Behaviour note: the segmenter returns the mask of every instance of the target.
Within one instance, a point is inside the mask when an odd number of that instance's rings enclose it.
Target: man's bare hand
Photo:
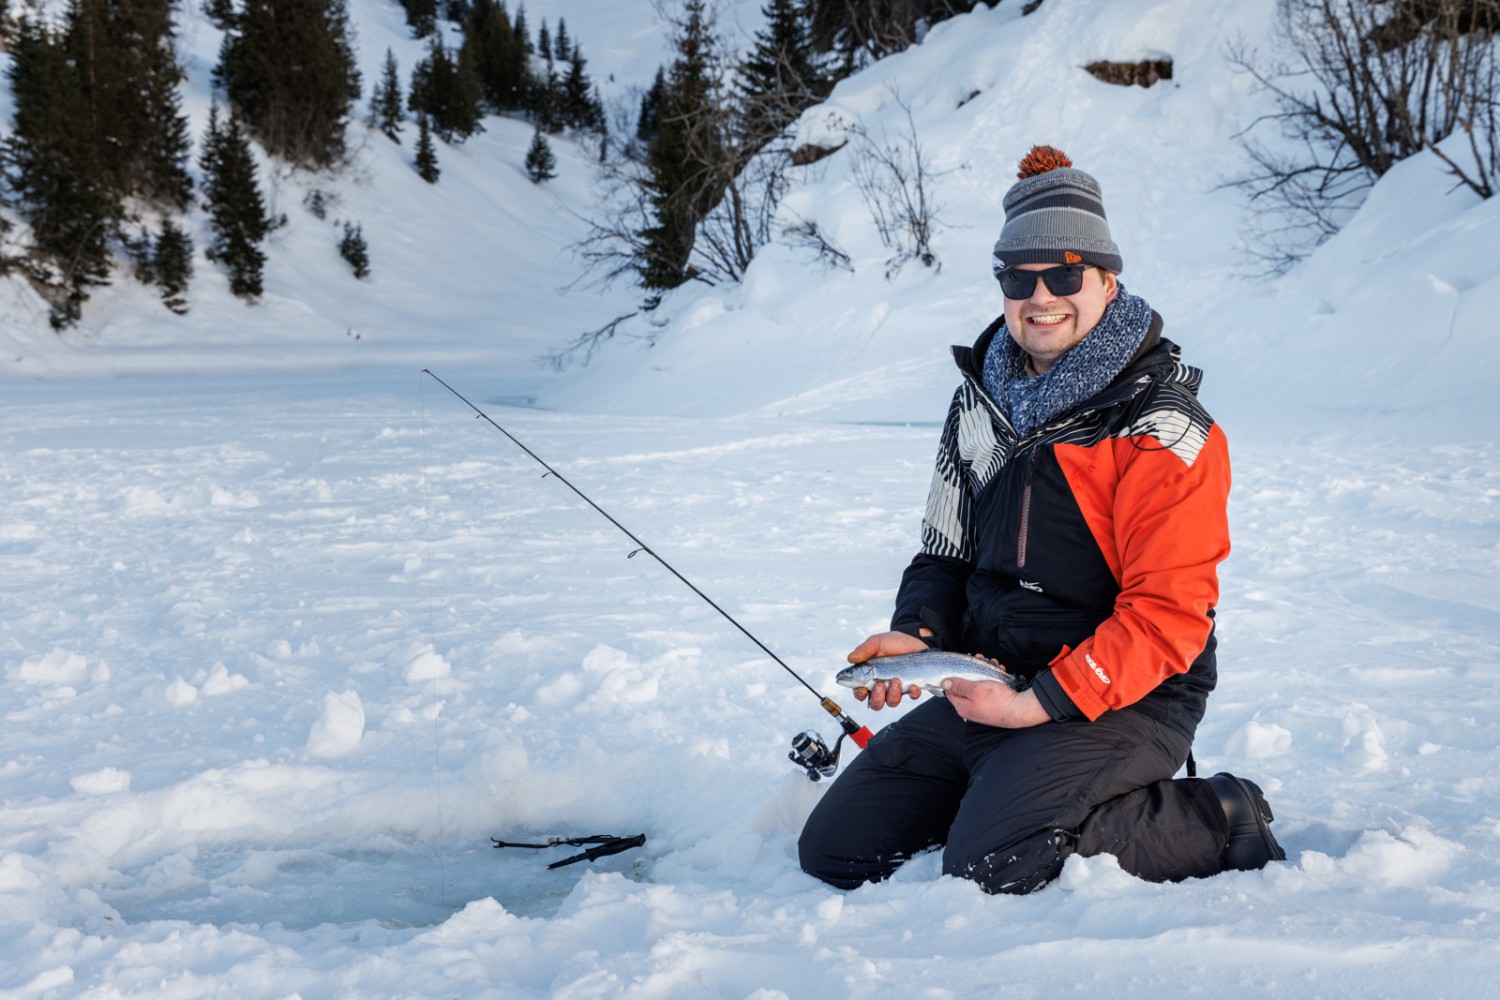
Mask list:
[[[862,663],[869,659],[923,651],[929,648],[922,640],[905,633],[892,631],[870,636],[846,656],[850,663]],[[899,705],[904,695],[914,700],[921,696],[921,689],[915,685],[904,691],[899,680],[892,680],[871,689],[857,687],[854,692],[857,700],[866,701],[872,710],[878,710]]]
[[[1016,692],[1007,685],[997,681],[971,681],[958,678],[948,678],[943,681],[944,692],[960,716],[966,721],[1003,728],[1024,728],[1050,721],[1050,717],[1033,691]]]

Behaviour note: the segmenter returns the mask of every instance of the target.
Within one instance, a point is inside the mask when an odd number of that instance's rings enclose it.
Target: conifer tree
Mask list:
[[[636,135],[639,140],[648,144],[654,141],[658,131],[659,115],[661,103],[666,90],[665,68],[659,66],[652,86],[642,97],[638,117]]]
[[[553,62],[552,42],[548,27],[544,18],[539,28],[536,46],[537,53],[541,55],[549,65]]]
[[[525,52],[528,56],[534,52],[533,42],[529,36],[524,1],[518,5],[512,26],[514,34],[520,41]]]
[[[233,0],[203,0],[202,10],[213,25],[222,31],[230,30],[235,16],[233,5]]]
[[[109,240],[118,227],[122,211],[91,128],[92,114],[82,82],[68,55],[64,36],[26,16],[16,25],[8,74],[14,108],[13,127],[4,140],[4,162],[13,202],[30,223],[34,250],[58,269],[58,296],[53,302],[53,325],[62,327],[78,320],[88,286],[105,283],[109,272]]]
[[[180,315],[188,311],[183,297],[192,274],[192,260],[193,244],[190,236],[170,218],[163,221],[161,230],[154,242],[151,259],[154,281],[161,290],[162,299],[169,309]]]
[[[232,111],[222,125],[216,104],[211,110],[209,126],[203,142],[200,163],[204,176],[203,186],[215,239],[207,255],[229,271],[231,293],[243,298],[254,298],[262,293],[265,255],[261,247],[271,227],[258,183],[248,135]]]
[[[556,176],[556,161],[555,156],[541,129],[537,128],[525,159],[525,165],[528,175],[533,182],[539,184]]]
[[[360,96],[360,81],[352,49],[345,0],[245,0],[229,32],[225,34],[214,76],[227,93],[233,107],[270,153],[305,167],[325,168],[342,161],[346,152],[345,130],[352,102]]]
[[[717,95],[716,52],[705,0],[686,0],[674,40],[676,55],[668,71],[658,115],[657,135],[647,151],[648,176],[644,183],[655,220],[640,233],[641,249],[635,266],[646,289],[672,289],[687,280],[696,227],[722,195],[725,182],[721,131],[723,123]]]
[[[427,116],[431,130],[448,142],[462,141],[480,129],[482,86],[475,69],[472,52],[467,55],[461,50],[456,61],[444,45],[440,37],[433,37],[427,56],[414,68],[409,91],[408,104],[412,111]]]
[[[377,128],[393,141],[399,143],[405,108],[397,62],[392,51],[388,47],[382,70],[381,78],[372,94],[370,110],[369,124]]]
[[[818,52],[834,54],[838,62],[836,77],[841,79],[868,62],[901,51],[916,42],[918,21],[934,24],[973,9],[980,0],[856,0],[807,0],[809,26]],[[1024,13],[1028,13],[1040,0],[1025,4]]]
[[[567,62],[571,56],[572,48],[564,19],[560,16],[558,20],[558,24],[553,47],[553,54],[557,62]]]
[[[742,107],[742,131],[746,141],[758,148],[775,137],[806,109],[826,95],[830,87],[819,67],[806,7],[797,0],[771,0],[761,11],[767,23],[755,37],[753,49],[737,70],[737,87]]]
[[[187,166],[191,145],[177,87],[183,75],[173,52],[172,0],[70,0],[66,16],[66,51],[78,73],[89,110],[88,131],[93,142],[100,148],[110,187],[122,196],[133,196],[176,209],[186,208],[192,191]]]
[[[367,243],[362,234],[361,225],[345,222],[343,226],[343,234],[338,247],[340,255],[352,266],[355,277],[360,280],[368,277],[370,270],[370,261]]]
[[[464,51],[468,52],[482,85],[486,102],[496,110],[510,110],[522,108],[525,100],[529,75],[528,59],[524,39],[513,27],[502,4],[495,0],[475,0],[465,23]]]
[[[547,60],[547,78],[535,82],[531,89],[530,106],[532,119],[537,126],[550,134],[560,133],[565,126],[565,118],[562,95],[562,85],[555,67],[551,60]]]
[[[580,47],[575,43],[568,61],[569,68],[567,76],[562,83],[561,98],[564,120],[573,128],[591,131],[601,131],[605,123],[604,109],[595,95],[592,85],[584,69],[586,62]]]
[[[438,164],[435,147],[427,115],[421,113],[418,117],[419,132],[415,155],[415,166],[420,178],[431,184],[435,184],[440,176],[440,168]]]
[[[433,33],[436,27],[437,17],[437,0],[402,0],[402,4],[405,10],[408,25],[413,28],[413,38],[424,38]]]

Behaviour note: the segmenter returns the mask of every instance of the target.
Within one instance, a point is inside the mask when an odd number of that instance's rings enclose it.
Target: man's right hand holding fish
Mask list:
[[[870,636],[848,654],[847,661],[853,664],[859,664],[873,658],[920,652],[930,648],[921,639],[903,632],[890,631]],[[882,684],[877,684],[872,688],[855,688],[855,698],[861,701],[867,701],[872,711],[899,705],[903,696],[903,689],[899,680],[892,680]],[[920,697],[922,689],[912,684],[904,693],[914,700]]]

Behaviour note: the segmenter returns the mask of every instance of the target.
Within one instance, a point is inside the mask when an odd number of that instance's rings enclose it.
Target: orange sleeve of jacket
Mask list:
[[[1165,446],[1152,436],[1111,438],[1090,447],[1058,445],[1054,451],[1094,537],[1120,587],[1112,615],[1075,649],[1064,649],[1050,664],[1055,680],[1090,721],[1107,711],[1132,705],[1173,674],[1185,672],[1204,649],[1213,626],[1209,613],[1219,598],[1217,567],[1230,552],[1227,505],[1231,477],[1227,441],[1215,422],[1199,447]]]

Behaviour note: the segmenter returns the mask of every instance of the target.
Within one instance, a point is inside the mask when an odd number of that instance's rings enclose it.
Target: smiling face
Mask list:
[[[1024,299],[1005,299],[1004,315],[1007,329],[1014,340],[1031,359],[1032,366],[1038,374],[1046,372],[1062,354],[1083,340],[1099,321],[1108,305],[1118,294],[1118,282],[1114,273],[1092,267],[1083,276],[1083,285],[1079,292],[1068,296],[1056,296],[1038,279],[1031,295]],[[1016,270],[1043,271],[1056,264],[1037,263],[1016,265]]]

